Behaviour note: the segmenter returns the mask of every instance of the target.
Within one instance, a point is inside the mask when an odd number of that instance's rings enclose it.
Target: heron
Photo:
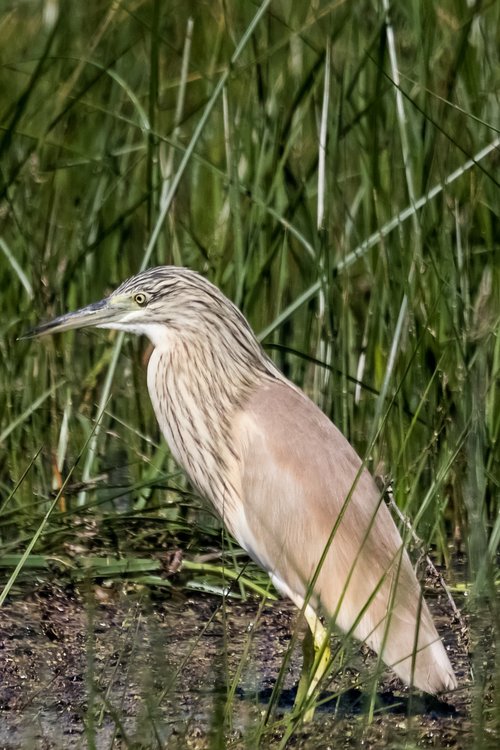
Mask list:
[[[299,387],[286,378],[264,351],[243,314],[217,287],[192,269],[161,265],[129,278],[104,299],[40,325],[27,335],[40,336],[89,326],[124,331],[147,336],[154,347],[147,368],[147,384],[156,419],[173,456],[198,492],[211,502],[227,529],[252,559],[266,571],[278,592],[292,601],[305,617],[304,662],[295,700],[304,707],[303,718],[310,721],[314,712],[314,696],[330,664],[329,636],[333,626],[367,644],[406,684],[433,695],[456,688],[457,682],[446,650],[439,636],[401,536],[375,480],[345,436]]]

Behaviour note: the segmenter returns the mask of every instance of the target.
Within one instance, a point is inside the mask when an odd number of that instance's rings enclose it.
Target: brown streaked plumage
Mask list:
[[[86,326],[120,329],[147,335],[155,346],[148,365],[148,386],[156,417],[172,452],[198,490],[211,501],[237,542],[267,571],[276,587],[305,612],[317,653],[310,681],[307,675],[299,690],[301,698],[309,700],[314,686],[321,677],[328,661],[326,632],[318,620],[319,611],[333,619],[338,627],[370,645],[405,682],[432,694],[456,688],[456,680],[397,529],[375,483],[351,445],[326,416],[295,386],[289,382],[266,356],[242,314],[216,287],[191,270],[164,266],[146,271],[128,280],[104,300],[40,326],[30,335],[40,335]]]

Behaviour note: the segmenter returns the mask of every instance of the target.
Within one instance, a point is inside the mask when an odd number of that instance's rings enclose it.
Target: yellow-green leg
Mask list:
[[[330,651],[328,643],[328,633],[310,606],[305,607],[304,613],[308,626],[303,643],[303,667],[297,690],[294,708],[301,708],[304,704],[313,694],[318,684],[325,672],[330,661]],[[309,722],[313,719],[315,709],[311,706],[304,714],[303,719],[304,723]]]

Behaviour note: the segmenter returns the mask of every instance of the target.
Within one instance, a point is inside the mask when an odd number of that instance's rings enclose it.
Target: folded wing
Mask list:
[[[235,432],[241,472],[242,512],[229,525],[242,545],[270,574],[277,587],[300,607],[307,595],[309,581],[315,580],[309,603],[333,618],[341,630],[351,633],[374,649],[404,681],[430,693],[455,688],[456,680],[446,652],[437,632],[396,526],[371,476],[362,466],[361,460],[345,438],[326,416],[302,393],[287,382],[265,383],[255,390],[239,415]]]

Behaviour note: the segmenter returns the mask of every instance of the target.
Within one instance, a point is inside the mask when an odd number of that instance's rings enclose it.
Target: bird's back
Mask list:
[[[308,582],[315,578],[310,603],[323,609],[344,632],[349,632],[372,647],[403,680],[431,693],[453,688],[456,682],[447,654],[437,633],[400,535],[374,481],[347,440],[325,415],[303,394],[285,381],[265,382],[255,389],[235,421],[234,438],[240,456],[242,507],[230,525],[239,542],[266,568],[279,588],[299,602],[308,596]]]

